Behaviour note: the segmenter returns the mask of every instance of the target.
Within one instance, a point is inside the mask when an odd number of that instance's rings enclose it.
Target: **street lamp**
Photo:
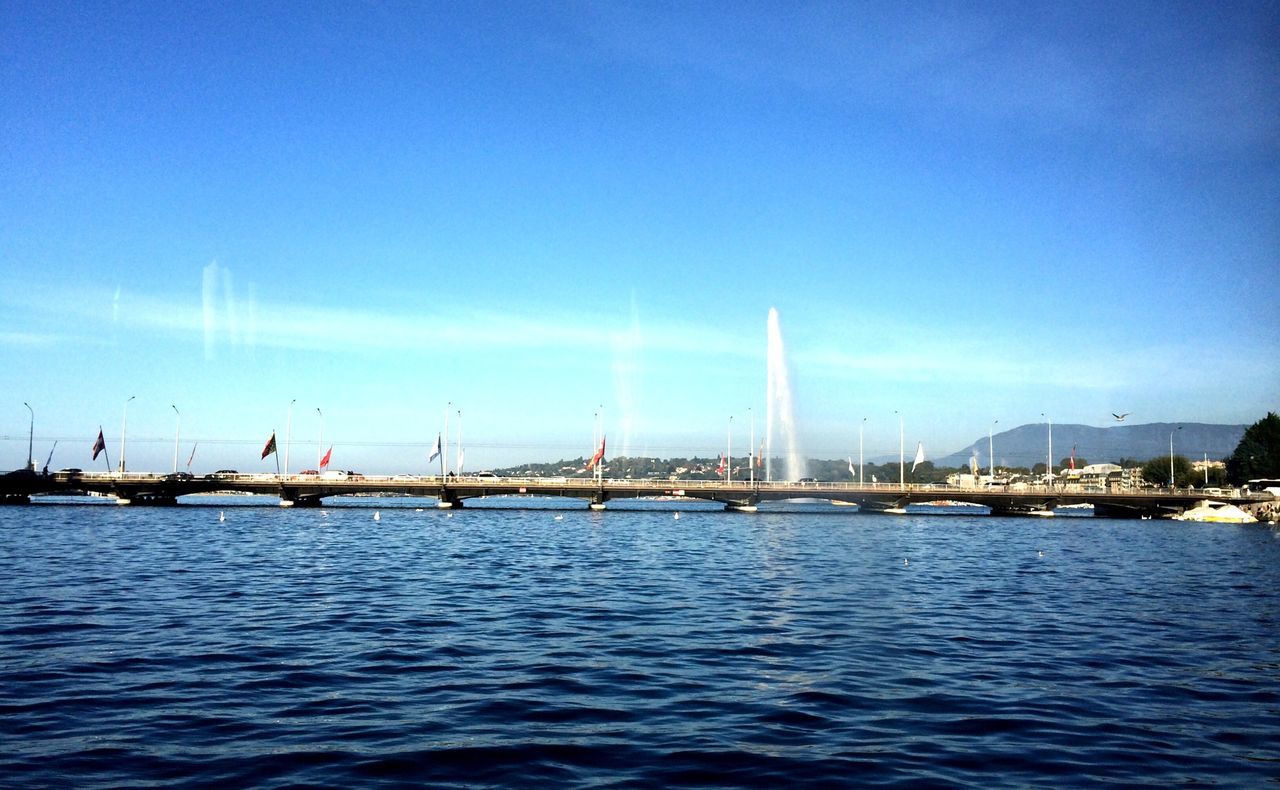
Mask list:
[[[29,440],[29,446],[27,469],[34,472],[33,449],[34,411],[25,401],[23,406],[27,407],[30,413]]]
[[[727,483],[732,482],[732,429],[733,417],[731,414],[728,419],[727,440],[726,478]]]
[[[756,462],[755,452],[754,431],[754,416],[752,408],[748,407],[750,427],[749,452],[749,480],[751,485],[754,485],[754,470]]]
[[[1176,430],[1181,430],[1183,426],[1178,426],[1175,430],[1170,432],[1170,488],[1171,492],[1175,488],[1174,465],[1174,444],[1173,437]]]
[[[290,402],[287,414],[286,435],[286,442],[284,462],[284,475],[289,476],[289,462],[291,439],[291,420],[293,407],[296,402],[296,398]]]
[[[174,453],[173,470],[175,475],[178,470],[179,447],[180,429],[181,416],[179,411],[175,405],[171,404],[171,407],[177,416],[176,420]]]
[[[1048,449],[1047,460],[1046,483],[1047,486],[1052,484],[1053,477],[1052,448],[1052,419],[1043,413],[1041,417],[1046,417],[1048,425]]]
[[[323,449],[323,415],[320,408],[318,406],[316,409],[320,421],[319,426],[319,434],[317,452],[317,463],[316,467],[317,471],[320,471]]]
[[[895,410],[895,414],[898,414],[900,423],[900,486],[905,487],[905,457],[904,428],[903,417],[899,411]]]
[[[129,403],[137,397],[131,395],[125,402],[123,407],[122,418],[121,447],[119,469],[121,475],[125,474],[126,468],[125,456],[126,440],[127,414],[127,408]]]
[[[864,468],[864,455],[863,451],[864,445],[864,430],[867,419],[865,416],[860,424],[859,435],[859,486],[863,486],[864,478],[863,472]]]

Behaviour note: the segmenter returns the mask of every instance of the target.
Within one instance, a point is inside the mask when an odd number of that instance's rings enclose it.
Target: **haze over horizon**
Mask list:
[[[88,455],[101,425],[114,463],[127,398],[130,469],[168,471],[179,409],[182,463],[198,439],[193,470],[275,471],[257,452],[274,429],[283,443],[292,399],[293,470],[314,464],[320,419],[337,468],[421,472],[447,405],[462,412],[468,470],[590,454],[596,411],[603,411],[610,455],[714,455],[724,449],[731,415],[735,455],[764,436],[767,310],[778,307],[804,456],[854,455],[864,417],[867,457],[897,454],[899,411],[909,449],[922,440],[935,458],[989,432],[1044,421],[1105,426],[1127,411],[1129,422],[1249,424],[1280,408],[1280,318],[1274,308],[1280,225],[1280,4],[981,5],[811,3],[749,6],[559,3],[472,7],[438,4],[232,6],[11,3],[1,8],[0,223],[0,470],[25,464],[30,402],[38,466],[58,439],[53,467],[103,468]]]

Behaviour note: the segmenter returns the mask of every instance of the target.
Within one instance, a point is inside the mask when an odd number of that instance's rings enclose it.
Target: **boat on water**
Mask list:
[[[1173,520],[1214,523],[1229,523],[1233,524],[1256,523],[1257,519],[1245,511],[1231,504],[1209,500],[1202,500],[1194,507],[1178,515],[1173,516]]]

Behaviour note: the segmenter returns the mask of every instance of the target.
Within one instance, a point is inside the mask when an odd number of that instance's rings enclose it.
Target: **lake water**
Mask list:
[[[1280,533],[1269,527],[1074,518],[1028,519],[949,514],[863,515],[821,505],[743,515],[685,503],[612,504],[603,514],[564,502],[517,510],[500,501],[451,513],[409,500],[354,500],[311,511],[245,506],[242,497],[210,507],[20,506],[0,510],[0,784],[11,786],[144,786],[636,785],[770,785],[991,786],[1200,783],[1252,787],[1280,780]]]

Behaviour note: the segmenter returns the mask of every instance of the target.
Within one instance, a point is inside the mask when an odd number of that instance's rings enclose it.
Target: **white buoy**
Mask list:
[[[380,521],[380,513],[379,511],[375,511],[373,515],[373,520],[378,521]]]

